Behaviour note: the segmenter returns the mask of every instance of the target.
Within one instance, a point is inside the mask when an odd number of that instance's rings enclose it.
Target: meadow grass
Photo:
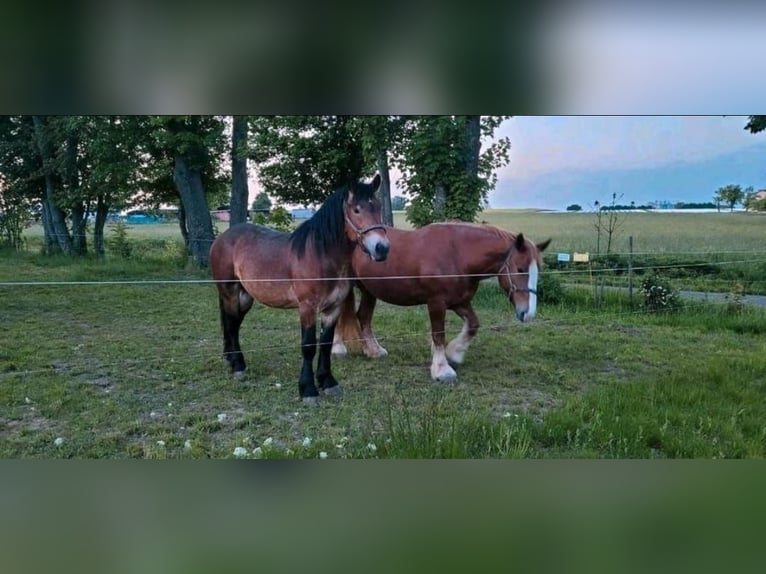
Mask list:
[[[204,271],[194,269],[161,237],[154,235],[133,259],[83,260],[3,252],[0,256],[0,281],[112,281],[178,279],[182,284],[153,284],[0,286],[0,327],[5,337],[0,350],[0,456],[46,458],[232,458],[235,448],[244,447],[249,458],[313,458],[324,452],[329,458],[762,457],[766,454],[766,374],[765,311],[757,308],[736,309],[696,302],[675,313],[646,315],[631,308],[623,295],[609,292],[596,308],[589,289],[565,288],[556,303],[543,303],[535,323],[518,324],[495,281],[484,282],[474,301],[482,326],[454,385],[439,385],[430,380],[429,328],[425,309],[379,304],[375,324],[378,338],[391,355],[378,361],[355,355],[334,362],[334,372],[346,390],[344,398],[307,409],[298,399],[297,380],[300,366],[298,313],[255,306],[243,323],[242,343],[251,370],[242,382],[232,379],[223,360],[216,293]],[[450,337],[460,331],[459,319],[450,315],[447,327]]]

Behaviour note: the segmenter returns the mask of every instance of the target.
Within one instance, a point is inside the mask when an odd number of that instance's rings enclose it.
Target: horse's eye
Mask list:
[[[359,214],[361,211],[359,206],[358,205],[354,207],[354,212],[357,214]]]

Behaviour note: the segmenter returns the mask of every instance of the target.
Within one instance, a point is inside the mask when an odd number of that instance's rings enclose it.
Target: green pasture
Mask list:
[[[231,458],[239,446],[248,458],[406,458],[459,457],[584,458],[762,458],[766,453],[766,316],[762,308],[692,303],[673,313],[644,313],[618,293],[608,292],[597,306],[590,288],[567,286],[567,276],[558,275],[558,297],[543,301],[537,320],[529,325],[517,323],[495,281],[485,282],[474,300],[482,326],[458,373],[458,384],[447,386],[430,381],[430,352],[427,317],[424,308],[401,308],[380,304],[374,323],[379,339],[391,354],[377,361],[354,355],[334,362],[334,372],[346,391],[344,397],[308,409],[298,399],[297,384],[300,362],[298,313],[255,306],[243,323],[242,342],[251,371],[243,381],[233,380],[222,357],[216,293],[207,273],[188,266],[174,224],[130,226],[131,257],[80,260],[39,256],[34,229],[28,230],[28,250],[22,253],[0,252],[0,456],[42,458]],[[633,236],[646,233],[653,243],[661,232],[675,251],[750,249],[757,259],[766,219],[742,214],[630,214]],[[539,239],[554,237],[556,249],[588,249],[588,214],[486,212],[485,220]],[[457,335],[460,324],[451,316],[447,335]],[[6,284],[21,281],[49,283],[24,286]],[[56,281],[101,283],[96,285],[50,283]]]

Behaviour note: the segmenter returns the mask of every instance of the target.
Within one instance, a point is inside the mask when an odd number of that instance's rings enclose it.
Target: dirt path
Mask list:
[[[723,293],[679,290],[679,294],[682,298],[697,301],[707,301],[717,303],[725,303],[727,294]],[[753,295],[749,294],[742,296],[742,302],[749,305],[766,306],[766,295]],[[591,286],[572,284],[568,284],[564,287],[572,288],[591,289]],[[627,292],[628,288],[624,287],[610,286],[606,286],[605,289],[616,290]]]

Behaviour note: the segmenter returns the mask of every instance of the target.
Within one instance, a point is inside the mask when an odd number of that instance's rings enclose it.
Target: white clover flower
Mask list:
[[[507,411],[503,414],[503,418],[509,418],[511,417],[511,413]]]
[[[275,385],[274,385],[276,389],[281,389],[282,386],[281,383],[275,383]]]
[[[31,404],[32,402],[30,398],[29,397],[25,397],[25,403],[27,404]]]
[[[263,445],[264,447],[268,447],[272,445],[273,441],[273,439],[272,437],[268,437],[263,441]]]
[[[59,447],[63,445],[64,443],[64,438],[60,437],[57,437],[54,441],[54,445]]]
[[[150,418],[156,418],[158,415],[158,413],[154,411],[151,411],[149,414]]]
[[[368,442],[367,447],[371,452],[376,452],[377,450],[377,446],[373,443],[369,443]]]
[[[189,440],[187,439],[184,444],[184,449],[187,450],[191,450],[192,446],[191,440]]]
[[[247,451],[248,450],[243,447],[236,447],[233,452],[234,456],[237,457],[243,457],[247,455]]]
[[[319,454],[319,458],[322,459],[327,459],[328,456],[327,452],[323,451],[322,450]]]
[[[312,444],[312,440],[311,437],[304,437],[302,444],[303,447],[308,447]]]
[[[217,420],[220,422],[222,422],[226,420],[227,418],[227,414],[225,413],[221,413],[217,415]]]
[[[165,441],[161,440],[157,440],[159,441],[156,441],[156,444],[161,447],[165,447],[166,444]]]

